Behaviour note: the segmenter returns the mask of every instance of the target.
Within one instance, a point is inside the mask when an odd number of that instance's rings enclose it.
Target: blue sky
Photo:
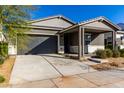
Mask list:
[[[54,5],[40,5],[42,6],[38,6],[38,10],[33,12],[32,13],[32,19],[36,19],[43,18],[48,16],[59,15],[59,14],[63,15],[67,17],[73,21],[77,23],[78,22],[80,22],[88,19],[93,18],[100,16],[104,16],[106,17],[115,23],[124,23],[124,6],[120,6],[114,5],[116,6],[108,5],[109,6],[105,5],[104,6],[102,5],[97,6],[99,5],[56,5],[58,6]]]

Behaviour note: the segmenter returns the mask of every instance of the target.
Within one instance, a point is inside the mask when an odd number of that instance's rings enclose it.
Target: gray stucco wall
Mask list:
[[[94,27],[107,29],[111,31],[112,29],[113,31],[113,28],[109,26],[107,26],[109,25],[104,22],[96,21],[97,22],[93,22],[85,25],[84,26]]]
[[[91,37],[92,37],[90,44],[91,45],[104,45],[104,34],[93,33]]]

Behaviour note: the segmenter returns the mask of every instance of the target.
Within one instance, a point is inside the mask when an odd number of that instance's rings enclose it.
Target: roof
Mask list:
[[[97,21],[104,21],[108,23],[118,30],[121,30],[121,28],[117,25],[111,22],[110,20],[103,16],[99,16],[101,17],[98,17],[84,21],[74,25],[67,28],[66,28],[62,31],[60,32],[63,32],[67,30],[71,29],[78,26],[84,25]]]
[[[99,16],[101,17],[97,17],[89,20],[84,21],[78,24],[80,25],[84,25],[95,21],[100,21],[98,20],[102,21],[105,21],[110,24],[114,27],[118,29],[119,30],[121,30],[121,28],[117,25],[110,21],[110,20],[103,16]]]
[[[55,18],[59,18],[63,19],[68,22],[74,25],[76,23],[66,17],[62,15],[55,15],[57,16],[52,16],[46,17],[41,19],[35,20],[30,21],[29,23],[33,23],[41,21],[47,20]]]
[[[122,30],[124,31],[124,23],[119,23],[117,24],[121,29]]]

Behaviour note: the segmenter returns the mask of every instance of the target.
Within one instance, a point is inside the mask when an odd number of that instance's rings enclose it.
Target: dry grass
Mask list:
[[[109,58],[107,63],[103,63],[95,65],[92,65],[90,66],[97,70],[101,71],[102,70],[109,70],[115,68],[124,68],[124,58],[120,58],[122,57],[118,58]]]
[[[8,86],[11,73],[15,60],[15,57],[13,56],[11,57],[9,57],[9,58],[5,60],[4,64],[0,65],[0,75],[1,75],[5,78],[5,82],[1,83],[0,82],[0,87],[7,87]]]
[[[102,64],[92,65],[90,66],[99,71],[105,70],[109,70],[112,69],[109,63],[100,63]]]

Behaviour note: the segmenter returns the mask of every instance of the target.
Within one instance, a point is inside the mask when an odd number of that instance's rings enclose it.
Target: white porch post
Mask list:
[[[79,60],[81,60],[82,54],[82,38],[81,27],[79,25],[79,34],[78,35],[79,41],[78,54]]]
[[[84,56],[84,32],[85,28],[83,26],[82,31],[82,56]]]
[[[57,43],[58,47],[58,52],[57,50],[58,54],[60,50],[60,35],[59,34],[57,35],[58,41]]]
[[[113,49],[114,49],[118,48],[116,46],[116,32],[114,31],[112,31],[112,39],[113,45]]]

